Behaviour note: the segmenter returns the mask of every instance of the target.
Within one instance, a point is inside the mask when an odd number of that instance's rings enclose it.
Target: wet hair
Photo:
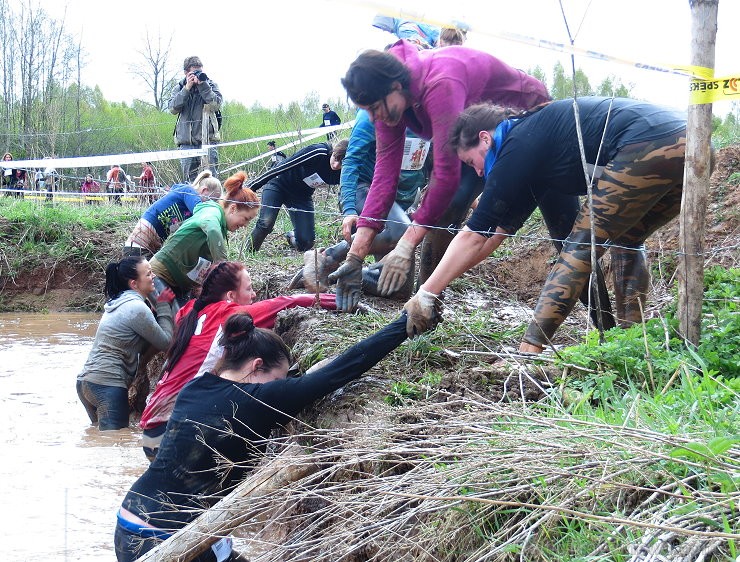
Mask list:
[[[202,67],[203,65],[201,59],[197,56],[191,56],[184,59],[183,66],[183,70],[186,71],[191,67],[195,66],[196,67]]]
[[[234,261],[223,261],[212,267],[204,281],[199,296],[195,301],[191,310],[188,314],[181,318],[176,327],[172,342],[165,355],[166,370],[171,370],[179,361],[189,345],[198,323],[198,315],[206,306],[222,300],[227,292],[238,289],[241,279],[240,273],[246,269],[243,263]]]
[[[212,173],[208,168],[199,174],[195,179],[192,184],[195,189],[200,192],[201,188],[205,188],[205,195],[211,199],[219,199],[222,195],[223,192],[221,183],[217,178],[213,177]]]
[[[224,196],[221,200],[222,207],[226,208],[231,204],[235,204],[239,206],[240,210],[245,207],[248,208],[259,208],[260,204],[259,199],[255,192],[248,188],[242,187],[247,178],[247,174],[243,171],[239,171],[228,178],[224,183],[225,192]]]
[[[466,39],[466,31],[455,28],[443,28],[440,33],[438,43],[440,47],[443,46],[462,45]]]
[[[142,256],[128,256],[117,262],[110,262],[106,268],[104,293],[109,301],[116,299],[123,292],[130,289],[129,285],[129,281],[138,279],[138,273],[137,269],[138,265],[146,259]]]
[[[332,151],[332,155],[338,162],[342,163],[346,155],[347,150],[348,146],[348,139],[343,139],[333,145]]]
[[[345,76],[340,80],[350,98],[356,105],[368,106],[382,99],[392,91],[394,81],[400,83],[404,91],[408,89],[410,82],[410,71],[403,63],[390,53],[373,50],[368,50],[359,55],[357,59],[351,64]]]
[[[273,331],[255,327],[252,317],[247,313],[238,313],[231,316],[226,322],[219,343],[224,349],[224,354],[217,364],[214,371],[217,375],[227,370],[239,370],[250,358],[261,358],[263,362],[263,369],[269,370],[278,366],[284,361],[291,363],[291,352],[283,340]]]
[[[478,146],[480,142],[479,133],[483,131],[493,132],[500,123],[508,118],[526,116],[526,112],[487,103],[483,103],[470,106],[459,115],[451,129],[448,144],[453,151],[470,149]]]

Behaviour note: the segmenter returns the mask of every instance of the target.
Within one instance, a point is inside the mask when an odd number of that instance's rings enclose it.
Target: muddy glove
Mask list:
[[[383,266],[378,283],[378,290],[381,296],[387,297],[401,289],[406,281],[411,269],[412,265],[413,254],[415,249],[413,245],[402,238],[397,244],[395,249],[383,258],[380,262]]]
[[[363,259],[354,254],[349,253],[344,263],[333,273],[328,276],[329,282],[337,282],[336,303],[338,309],[345,312],[352,312],[356,309],[361,295]]]
[[[441,312],[442,308],[442,303],[440,297],[435,294],[420,288],[416,294],[404,305],[404,309],[407,313],[407,322],[406,327],[407,335],[412,338],[425,332],[435,328],[442,320]]]

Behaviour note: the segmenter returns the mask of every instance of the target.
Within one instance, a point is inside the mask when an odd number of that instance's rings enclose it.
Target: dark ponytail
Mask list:
[[[291,352],[280,336],[269,330],[255,327],[252,317],[247,313],[238,313],[231,316],[224,325],[224,330],[219,343],[224,349],[224,354],[215,368],[215,375],[227,370],[239,370],[249,358],[261,358],[263,362],[263,369],[269,370],[278,366],[284,360],[291,363]]]
[[[196,329],[199,312],[209,305],[222,300],[225,294],[229,291],[238,289],[240,281],[240,272],[246,268],[242,263],[233,261],[225,261],[219,263],[211,269],[204,281],[199,297],[195,301],[193,307],[189,313],[178,322],[171,345],[167,351],[165,358],[166,370],[172,370],[185,352]]]
[[[106,268],[106,277],[104,293],[109,301],[116,299],[122,292],[130,289],[128,282],[138,278],[137,266],[146,259],[142,256],[127,256],[119,262],[110,262]]]

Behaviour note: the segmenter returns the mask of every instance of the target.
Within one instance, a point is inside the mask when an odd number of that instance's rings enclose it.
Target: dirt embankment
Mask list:
[[[49,257],[45,259],[26,261],[22,255],[9,255],[7,249],[0,257],[0,310],[94,310],[101,307],[103,300],[104,267],[110,261],[118,257],[124,236],[119,232],[89,232],[79,228],[79,240],[89,242],[91,248],[84,259],[79,257],[79,251],[70,259]],[[730,146],[719,151],[711,184],[706,226],[707,263],[737,266],[740,257],[736,246],[740,222],[740,146]],[[509,296],[510,300],[531,305],[536,298],[551,266],[554,252],[548,242],[515,241],[508,244],[511,250],[505,257],[487,261],[470,273],[480,285]],[[262,288],[260,299],[282,293],[294,270],[286,271],[285,260],[252,260],[248,265],[257,286]],[[677,218],[659,231],[648,241],[650,250],[656,253],[667,276],[672,275],[676,262],[679,226]],[[0,230],[11,238],[19,227],[0,217]],[[369,299],[370,305],[385,308],[381,300]]]

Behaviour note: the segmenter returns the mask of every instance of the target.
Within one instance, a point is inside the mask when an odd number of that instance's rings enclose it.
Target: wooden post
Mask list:
[[[317,471],[319,467],[313,464],[291,464],[301,451],[298,445],[290,445],[275,459],[250,475],[233,491],[210,509],[155,548],[138,558],[136,562],[151,562],[164,560],[183,562],[187,562],[209,549],[211,545],[257,514],[244,510],[244,498],[264,496],[276,490],[281,489]]]
[[[685,341],[696,346],[701,340],[701,313],[703,297],[703,289],[705,222],[711,166],[711,130],[712,104],[689,105],[688,114],[686,156],[680,223],[679,249],[681,253],[679,263],[678,311],[681,334]],[[692,41],[691,66],[714,69],[717,22],[718,0],[689,0],[692,18]]]
[[[202,113],[201,136],[201,147],[204,147],[210,144],[209,135],[209,128],[211,117],[213,113],[206,103],[204,104]],[[210,157],[209,159],[210,150],[207,150],[206,154],[201,157],[202,168],[199,172],[210,168]]]

